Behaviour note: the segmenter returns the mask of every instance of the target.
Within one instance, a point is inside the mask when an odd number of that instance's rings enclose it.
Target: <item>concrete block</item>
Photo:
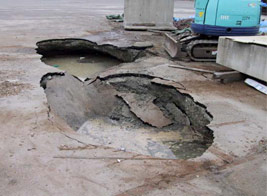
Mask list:
[[[224,66],[231,68],[240,72],[251,76],[267,82],[267,36],[252,36],[250,37],[220,37],[219,41],[217,58],[216,62]]]
[[[124,0],[124,27],[125,29],[136,30],[157,29],[158,30],[171,30],[175,29],[173,25],[174,4],[174,0]]]

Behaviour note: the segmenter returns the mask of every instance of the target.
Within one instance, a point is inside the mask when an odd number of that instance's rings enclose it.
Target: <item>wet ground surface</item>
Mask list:
[[[1,132],[0,149],[0,195],[20,196],[37,195],[75,195],[131,196],[135,195],[154,196],[171,196],[175,195],[190,196],[254,195],[259,196],[266,195],[266,114],[267,108],[266,97],[255,90],[245,85],[243,81],[227,84],[222,84],[212,80],[209,74],[203,74],[171,68],[167,65],[184,64],[156,57],[145,59],[139,59],[135,62],[114,67],[101,74],[101,78],[106,75],[132,72],[152,75],[170,80],[175,82],[179,91],[191,95],[195,100],[207,106],[208,111],[213,115],[213,119],[208,126],[214,133],[213,144],[199,157],[187,160],[173,159],[167,160],[129,152],[121,146],[117,148],[97,144],[89,135],[79,133],[68,126],[48,105],[46,95],[40,85],[40,78],[47,73],[60,72],[58,68],[47,66],[40,60],[41,56],[35,53],[36,43],[41,40],[74,37],[82,38],[89,35],[116,30],[117,26],[106,21],[105,15],[123,13],[123,0],[105,1],[81,0],[77,1],[65,0],[46,1],[42,0],[9,1],[1,0],[0,25],[0,82],[5,84],[1,92],[15,84],[30,85],[30,88],[24,88],[11,94],[0,97],[0,128]],[[162,49],[161,36],[146,32],[127,32],[128,36],[139,36],[145,40],[152,40],[155,45],[152,52],[158,52]],[[175,16],[190,16],[193,12],[193,2],[185,1],[176,1]],[[221,70],[220,66],[209,64],[207,70]],[[206,65],[195,63],[194,66],[205,69]],[[185,66],[193,65],[186,62]]]
[[[120,64],[122,61],[108,55],[106,55],[94,53],[95,54],[75,55],[60,55],[49,57],[45,57],[41,59],[45,64],[49,65],[64,71],[81,78],[85,78],[90,77],[113,66]]]

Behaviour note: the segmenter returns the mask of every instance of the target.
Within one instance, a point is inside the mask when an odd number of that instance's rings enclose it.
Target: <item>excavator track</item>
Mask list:
[[[174,37],[168,34],[165,34],[166,39],[165,40],[165,49],[172,58],[176,58],[180,60],[188,61],[189,60],[201,62],[212,62],[216,61],[218,42],[218,38],[214,37],[212,38],[196,34],[194,34],[190,32],[186,32]]]
[[[192,61],[199,61],[212,62],[216,61],[217,51],[218,44],[218,40],[198,39],[196,40],[194,40],[189,43],[188,44],[186,48],[187,53]]]

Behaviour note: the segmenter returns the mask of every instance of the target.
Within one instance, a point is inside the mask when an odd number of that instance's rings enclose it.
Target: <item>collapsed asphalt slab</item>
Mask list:
[[[97,139],[98,144],[119,148],[124,145],[127,151],[164,158],[190,158],[199,156],[212,144],[213,134],[211,130],[206,127],[212,120],[212,116],[206,109],[206,107],[196,102],[187,94],[180,93],[177,89],[170,84],[166,85],[168,81],[161,79],[163,81],[161,84],[158,77],[157,83],[154,82],[156,78],[152,76],[143,74],[130,74],[132,73],[113,75],[109,75],[104,78],[98,77],[90,81],[83,82],[73,76],[63,73],[53,73],[43,76],[40,83],[45,91],[50,109],[67,122],[73,129]],[[187,155],[179,156],[179,151],[189,151]],[[124,134],[125,138],[120,142],[113,142],[118,138],[122,139]],[[133,139],[137,137],[143,138],[143,142]],[[104,133],[103,126],[111,133]],[[172,143],[172,146],[163,145],[167,143]],[[158,139],[151,137],[158,134]],[[141,130],[146,132],[142,137]],[[176,145],[179,149],[173,150]],[[100,123],[94,124],[95,120]],[[186,150],[182,147],[191,148]],[[130,130],[133,134],[128,134]],[[200,151],[197,153],[192,153],[195,151]],[[161,132],[161,138],[158,132]],[[192,148],[196,145],[196,149]],[[136,145],[139,147],[132,147]],[[94,131],[95,135],[92,135]]]
[[[106,32],[102,32],[95,34],[86,36],[82,38],[72,38],[56,39],[44,40],[37,42],[37,50],[36,48],[37,53],[44,56],[48,56],[56,54],[85,54],[91,51],[98,52],[112,56],[124,62],[132,62],[138,58],[145,56],[145,49],[153,47],[152,42],[144,41],[132,36],[127,34],[121,30]]]

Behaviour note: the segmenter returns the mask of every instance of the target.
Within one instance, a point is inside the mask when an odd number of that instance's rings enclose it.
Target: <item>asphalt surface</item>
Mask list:
[[[156,160],[129,152],[94,144],[91,137],[74,131],[48,107],[47,97],[40,85],[40,79],[47,73],[61,71],[41,62],[41,56],[35,53],[36,43],[40,40],[73,37],[82,37],[103,32],[114,31],[114,26],[105,19],[105,14],[117,14],[123,11],[122,1],[86,0],[73,1],[67,0],[26,0],[22,1],[8,0],[0,0],[0,139],[0,196],[26,196],[30,195],[43,196],[53,195],[120,196],[138,195],[169,196],[179,195],[184,196],[228,196],[259,196],[266,195],[266,121],[267,109],[266,96],[247,86],[242,81],[229,84],[224,84],[211,80],[209,76],[189,71],[170,68],[170,64],[182,64],[181,62],[171,61],[165,58],[155,57],[117,67],[105,74],[132,72],[137,73],[145,73],[167,79],[183,85],[185,89],[184,93],[190,94],[195,100],[207,106],[207,110],[214,116],[213,120],[209,126],[214,132],[214,143],[202,156],[191,160]],[[175,14],[179,17],[190,16],[193,12],[193,2],[183,1],[175,1]],[[125,32],[129,38],[138,36],[144,40],[152,35],[147,32]],[[215,65],[205,64],[201,68],[213,70]],[[100,122],[96,121],[94,126],[98,126]],[[200,67],[198,63],[193,65]]]

